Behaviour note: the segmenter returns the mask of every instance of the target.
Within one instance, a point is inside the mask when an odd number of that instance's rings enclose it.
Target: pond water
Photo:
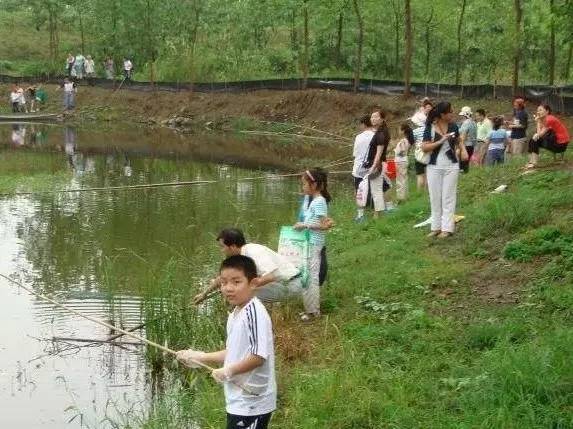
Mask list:
[[[79,311],[126,328],[133,327],[144,321],[142,299],[154,300],[154,281],[148,274],[155,268],[160,269],[175,257],[186,261],[190,294],[197,288],[197,282],[212,275],[220,258],[214,239],[220,227],[235,225],[243,228],[250,240],[276,247],[280,225],[293,223],[300,197],[298,177],[276,177],[276,170],[255,171],[253,167],[279,168],[292,166],[292,159],[310,157],[315,149],[312,145],[275,143],[258,140],[237,141],[228,136],[192,137],[161,131],[136,130],[108,131],[79,130],[69,127],[41,125],[1,125],[0,130],[0,174],[20,177],[39,175],[54,189],[73,189],[184,181],[216,181],[212,183],[186,186],[94,192],[48,192],[25,195],[0,195],[0,273],[7,275]],[[3,330],[0,345],[0,422],[3,427],[40,428],[85,427],[109,427],[125,413],[143,413],[153,399],[154,391],[142,346],[125,337],[123,347],[67,341],[52,341],[54,337],[105,339],[111,334],[107,329],[42,301],[0,277],[0,324]],[[242,180],[261,176],[266,180]]]

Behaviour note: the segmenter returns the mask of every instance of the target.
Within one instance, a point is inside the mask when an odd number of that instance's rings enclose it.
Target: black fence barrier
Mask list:
[[[278,79],[226,82],[197,83],[181,82],[157,82],[109,80],[100,78],[94,78],[89,81],[85,79],[81,81],[79,85],[86,85],[90,84],[101,88],[116,89],[121,85],[122,89],[137,91],[151,91],[155,90],[175,92],[186,91],[192,91],[204,93],[236,93],[263,90],[300,90],[304,87],[302,79]],[[461,97],[470,99],[489,98],[509,99],[514,95],[511,86],[483,85],[462,85],[427,83],[413,83],[410,90],[414,96],[420,98],[426,96],[438,99],[442,98]],[[557,112],[573,115],[573,85],[561,86],[535,85],[519,86],[518,94],[525,96],[531,103],[547,103]],[[386,80],[368,80],[361,80],[358,90],[360,93],[396,96],[403,94],[404,88],[403,82]],[[349,92],[354,91],[354,84],[352,80],[347,78],[308,78],[306,87],[310,89],[333,90]],[[0,75],[0,83],[12,83],[16,82],[57,84],[62,82],[63,77],[49,76],[19,77]]]

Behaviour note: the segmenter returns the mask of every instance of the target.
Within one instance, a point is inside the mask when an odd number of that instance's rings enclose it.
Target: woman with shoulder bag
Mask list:
[[[458,127],[455,123],[451,104],[447,102],[440,102],[429,112],[423,137],[422,150],[430,155],[426,171],[431,205],[431,233],[427,236],[444,238],[453,235],[455,228],[455,222],[454,218],[457,196],[457,184],[460,171],[459,166],[459,161],[465,161],[469,159],[465,145],[460,144]]]

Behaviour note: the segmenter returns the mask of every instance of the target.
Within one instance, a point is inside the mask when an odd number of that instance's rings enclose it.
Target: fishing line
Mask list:
[[[84,314],[76,310],[58,302],[46,296],[36,292],[30,288],[25,286],[21,283],[1,273],[0,276],[31,294],[58,307],[68,311],[80,317],[115,331],[122,333],[123,335],[131,337],[172,355],[176,356],[177,352],[167,347],[152,341],[126,330],[120,328],[97,318]],[[194,364],[211,372],[215,371],[215,368],[194,359],[188,359]],[[258,394],[252,392],[244,386],[231,380],[229,382],[235,385],[251,395],[258,396]]]

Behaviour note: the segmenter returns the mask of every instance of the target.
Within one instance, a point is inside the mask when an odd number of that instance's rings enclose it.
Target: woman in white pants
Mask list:
[[[455,222],[454,218],[457,196],[457,186],[459,174],[459,160],[468,160],[468,155],[464,145],[459,145],[459,132],[458,127],[455,123],[451,104],[447,102],[439,102],[430,112],[428,116],[422,144],[422,150],[430,153],[430,159],[427,168],[427,177],[431,208],[431,233],[427,236],[444,238],[453,234],[455,229]]]

